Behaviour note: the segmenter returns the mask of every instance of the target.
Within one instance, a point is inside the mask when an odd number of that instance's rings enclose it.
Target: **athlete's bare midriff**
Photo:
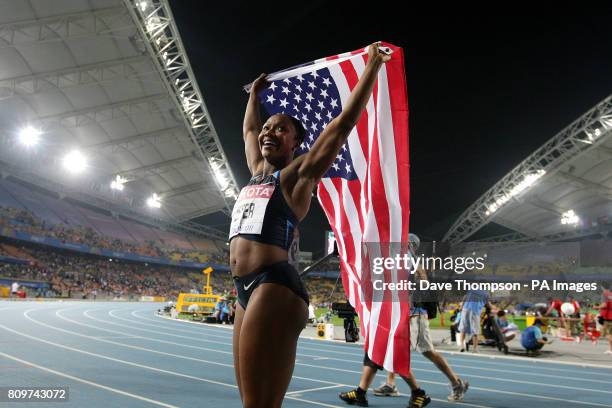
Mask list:
[[[288,254],[287,250],[273,245],[265,244],[245,239],[238,236],[233,238],[230,244],[230,268],[233,276],[242,277],[264,266],[288,260]]]

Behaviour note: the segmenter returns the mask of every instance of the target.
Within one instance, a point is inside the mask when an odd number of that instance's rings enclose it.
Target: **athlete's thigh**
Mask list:
[[[236,305],[236,311],[234,319],[233,334],[233,355],[235,372],[237,384],[242,399],[242,394],[240,376],[239,351],[240,334],[241,332],[243,317],[245,312],[238,302]]]
[[[271,283],[262,284],[253,292],[243,318],[240,336],[239,353],[240,372],[243,400],[247,406],[250,401],[256,401],[259,406],[280,406],[283,397],[289,384],[294,367],[297,339],[307,320],[308,310],[304,301],[283,285]]]

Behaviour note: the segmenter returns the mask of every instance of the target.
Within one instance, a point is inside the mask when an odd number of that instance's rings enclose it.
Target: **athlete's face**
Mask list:
[[[264,124],[258,139],[262,155],[267,161],[273,164],[279,164],[293,157],[293,154],[298,145],[297,132],[292,122],[287,115],[278,114],[269,118]]]

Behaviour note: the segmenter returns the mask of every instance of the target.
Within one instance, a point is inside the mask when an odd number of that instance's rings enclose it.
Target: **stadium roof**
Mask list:
[[[465,211],[445,235],[444,240],[456,245],[464,241],[488,223],[494,223],[510,229],[515,233],[489,238],[484,241],[518,242],[548,240],[554,241],[600,234],[605,237],[612,229],[612,129],[612,94],[595,106],[548,141],[498,182]]]
[[[3,176],[12,175],[68,195],[78,192],[78,198],[120,214],[184,225],[193,218],[218,211],[228,212],[237,192],[235,179],[229,167],[190,66],[166,0],[106,0],[74,1],[70,0],[34,1],[1,1],[0,7],[0,158]],[[71,174],[61,166],[62,157],[76,148],[86,157],[87,167],[81,174]],[[40,144],[27,148],[18,143],[19,131],[28,125],[40,131]],[[161,209],[146,208],[145,202],[154,192],[162,198]],[[127,180],[124,191],[111,190],[110,184],[118,175]]]

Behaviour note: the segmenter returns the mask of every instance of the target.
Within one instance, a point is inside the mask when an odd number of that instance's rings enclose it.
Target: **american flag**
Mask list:
[[[371,98],[357,125],[318,186],[318,198],[326,214],[337,240],[341,261],[341,275],[347,298],[359,314],[362,333],[365,337],[365,348],[371,360],[392,372],[408,376],[410,367],[409,303],[394,301],[373,301],[371,296],[364,296],[364,287],[369,281],[363,243],[408,242],[409,198],[408,111],[403,50],[393,45],[382,43],[392,50],[392,58],[381,69]],[[368,59],[367,47],[355,51],[321,59],[272,74],[268,78],[270,86],[258,95],[268,114],[284,113],[299,119],[306,130],[306,137],[297,153],[302,154],[308,151],[327,124],[339,114],[365,68]]]

